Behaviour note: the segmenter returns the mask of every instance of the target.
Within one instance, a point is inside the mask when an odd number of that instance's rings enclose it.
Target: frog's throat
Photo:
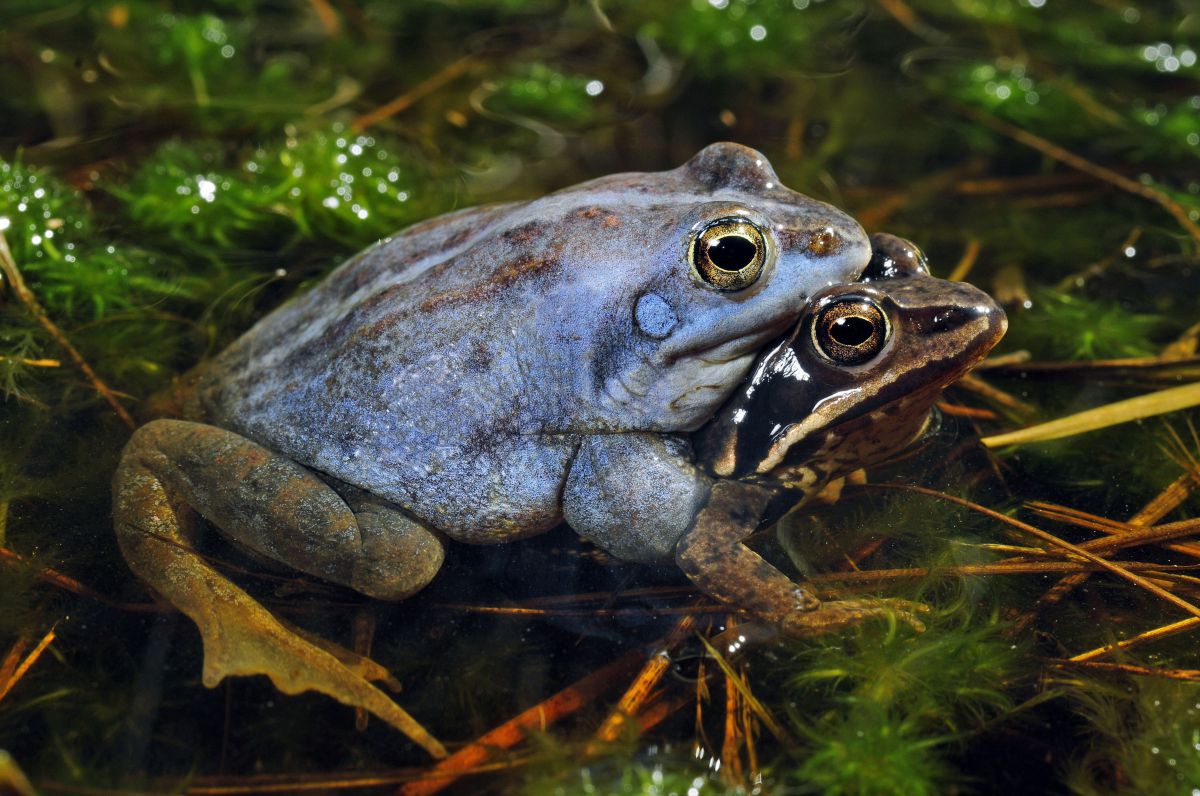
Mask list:
[[[840,429],[851,432],[856,424],[869,422],[877,416],[882,423],[890,414],[899,427],[890,428],[885,436],[888,441],[876,453],[889,454],[904,447],[919,437],[928,420],[928,411],[946,386],[962,373],[956,373],[952,378],[934,383],[896,399],[870,407],[857,406],[842,415],[843,409],[835,405],[814,412],[803,421],[788,428],[783,435],[772,443],[767,454],[757,467],[756,474],[765,476],[782,465],[793,447],[804,440],[813,439],[820,433],[835,433]],[[871,462],[863,461],[858,466],[865,466]]]

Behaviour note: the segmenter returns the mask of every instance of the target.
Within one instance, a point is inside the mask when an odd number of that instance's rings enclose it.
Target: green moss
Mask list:
[[[918,796],[946,793],[961,781],[961,775],[937,752],[949,740],[927,732],[913,718],[898,716],[877,703],[866,700],[847,699],[837,718],[805,731],[812,746],[801,762],[782,777],[786,784],[797,789],[839,796],[859,796],[891,794]]]
[[[445,206],[447,194],[412,150],[400,142],[351,133],[338,124],[328,130],[289,136],[251,150],[236,152],[210,142],[169,141],[144,160],[127,182],[108,187],[125,205],[133,223],[178,245],[209,254],[250,249],[272,250],[292,245],[303,239],[333,242],[349,250],[364,246]]]
[[[614,17],[637,24],[640,32],[684,60],[688,67],[703,75],[752,81],[765,79],[781,70],[813,70],[830,73],[844,68],[848,54],[849,34],[866,9],[858,2],[812,2],[784,0],[722,0],[718,2],[690,0],[666,5],[624,2],[609,11]]]
[[[576,127],[595,122],[599,117],[598,98],[604,90],[603,83],[591,76],[564,73],[546,64],[537,63],[521,68],[514,74],[498,82],[486,103],[487,110],[502,115],[532,117],[550,124],[567,124]]]
[[[1028,349],[1037,359],[1058,360],[1078,360],[1143,357],[1154,355],[1160,347],[1151,341],[1167,326],[1163,317],[1133,310],[1123,301],[1091,298],[1068,293],[1055,292],[1042,288],[1032,293],[1032,307],[1016,310],[1022,317],[1006,340],[1007,347]]]
[[[1111,7],[1017,0],[909,0],[903,4],[820,0],[554,1],[258,3],[251,0],[107,0],[97,3],[15,0],[0,8],[0,223],[30,287],[66,335],[129,406],[201,360],[349,255],[411,223],[458,206],[534,196],[602,173],[674,167],[711,140],[733,139],[764,150],[786,185],[850,210],[871,227],[904,234],[928,248],[937,274],[947,275],[972,238],[981,245],[970,279],[990,289],[1001,271],[1025,279],[1032,306],[1011,306],[1008,350],[1027,348],[1038,360],[1151,356],[1195,321],[1197,243],[1159,203],[1088,177],[985,124],[997,118],[1168,196],[1199,221],[1196,21],[1172,8],[1133,0]],[[996,617],[1022,613],[1053,579],[935,577],[890,590],[935,606],[924,635],[879,621],[833,639],[750,653],[751,688],[801,739],[795,750],[760,737],[768,786],[823,793],[948,792],[1013,773],[1028,787],[1058,787],[1049,777],[1010,771],[991,745],[1000,735],[1078,762],[1063,781],[1080,792],[1147,791],[1200,777],[1190,766],[1194,701],[1185,687],[1078,680],[1071,705],[1024,707],[1043,721],[1017,726],[1041,649],[1013,646]],[[380,627],[375,653],[404,673],[406,706],[449,723],[448,741],[466,740],[613,657],[616,649],[663,633],[654,618],[446,619],[445,602],[506,603],[565,589],[623,588],[647,570],[560,575],[521,564],[512,544],[446,568],[439,595],[403,604]],[[7,506],[4,543],[111,595],[141,601],[111,537],[106,484],[127,431],[19,301],[0,285],[0,503]],[[0,652],[16,633],[72,616],[42,666],[0,710],[0,739],[36,777],[90,784],[120,780],[114,728],[131,707],[148,625],[60,592],[25,568],[0,571]],[[198,643],[189,625],[164,676],[166,700],[136,784],[154,789],[191,773],[378,769],[419,764],[383,729],[354,734],[340,706],[279,699],[265,684],[239,683],[228,704],[196,686]],[[1125,519],[1179,474],[1155,422],[1007,452],[999,463],[953,444],[976,430],[965,420],[921,456],[871,474],[932,484],[1000,508],[1043,498]],[[779,563],[817,572],[869,543],[887,540],[861,565],[939,567],[994,558],[980,543],[1012,541],[998,524],[926,499],[850,490],[842,507],[798,516],[760,548]],[[535,748],[548,763],[525,784],[529,793],[728,791],[692,759],[691,716],[583,766],[573,743]],[[1160,607],[1108,576],[1095,576],[1038,626],[1064,647],[1092,645],[1112,633],[1094,600],[1123,628],[1152,626]],[[1128,396],[1148,386],[1125,379],[987,378],[1038,406],[1037,420]],[[353,123],[400,96],[409,104],[358,133]],[[1196,666],[1186,640],[1162,647],[1179,666]],[[592,714],[553,735],[586,738]],[[426,83],[467,54],[471,61],[443,82]],[[323,618],[327,630],[344,632],[343,618]],[[1133,255],[1120,251],[1138,229]],[[669,568],[654,576],[681,585]]]
[[[1195,683],[1135,677],[1110,680],[1076,680],[1068,693],[1088,722],[1085,752],[1073,759],[1068,768],[1066,780],[1073,792],[1081,794],[1140,794],[1186,792],[1200,780],[1200,686]]]

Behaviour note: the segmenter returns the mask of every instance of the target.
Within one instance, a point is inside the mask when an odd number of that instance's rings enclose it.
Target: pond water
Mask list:
[[[1200,15],[1185,3],[1062,3],[1051,0],[715,0],[654,4],[622,0],[389,3],[379,0],[42,2],[0,8],[0,621],[0,793],[994,793],[1200,793],[1200,663],[1195,653],[1200,441],[1195,427],[1200,355]],[[446,544],[444,565],[424,590],[401,602],[375,600],[319,576],[323,552],[285,541],[304,575],[199,526],[180,541],[134,576],[113,534],[112,477],[134,426],[176,412],[188,378],[274,309],[313,290],[341,261],[416,222],[479,204],[526,201],[604,174],[672,170],[718,140],[755,148],[785,186],[922,247],[933,276],[978,285],[1008,313],[1008,334],[976,372],[947,390],[921,440],[846,482],[836,502],[813,500],[750,536],[750,547],[824,599],[891,598],[919,603],[921,630],[895,612],[803,639],[698,589],[674,563],[623,562],[564,526],[500,545]],[[180,557],[209,565],[313,644],[357,650],[391,673],[381,688],[451,753],[441,764],[394,726],[318,693],[284,694],[261,675],[203,683],[201,634],[167,599]],[[582,326],[602,313],[586,299],[567,307],[532,255],[597,246],[593,238],[534,215],[508,227],[471,222],[436,241],[439,252],[493,233],[498,265],[456,255],[441,293],[402,296],[422,317],[368,319],[436,328],[449,342],[486,323],[439,307],[491,308],[502,291],[530,279],[528,315],[556,306],[564,348],[508,410],[523,419],[578,368],[602,369],[617,341]],[[275,440],[354,503],[352,467],[321,458],[375,421],[359,416],[384,388],[344,360],[353,387]],[[679,196],[624,187],[612,223],[633,230],[598,254],[591,289],[611,292],[663,262],[653,234]],[[463,426],[507,409],[466,370],[413,398]],[[618,516],[633,519],[664,474],[602,449]],[[479,469],[520,473],[488,494],[493,506],[521,490],[563,490],[553,476],[530,477],[532,448],[481,449]],[[762,247],[772,279],[775,247],[832,263],[864,238],[833,221],[829,239],[807,232]],[[202,472],[245,498],[280,488],[246,475],[251,448],[236,446]],[[270,345],[293,349],[374,295],[366,267],[352,302],[302,318]],[[1000,435],[1139,396],[1153,397],[1058,438]],[[644,339],[661,339],[693,319],[657,294],[633,316]],[[277,387],[260,351],[223,400],[233,406]],[[382,460],[428,463],[416,452],[383,451],[358,483],[405,503]],[[450,485],[443,500],[464,537],[484,526],[460,520],[482,489]],[[638,383],[654,412],[667,412],[670,371]],[[303,532],[314,507],[247,524]],[[164,511],[137,514],[131,537],[162,535]],[[709,250],[728,278],[748,243]],[[708,164],[715,184],[737,182],[736,158]],[[757,235],[721,209],[722,234]],[[481,372],[506,355],[488,348],[472,360]],[[567,409],[562,422],[606,423]],[[686,226],[676,266],[687,267]]]

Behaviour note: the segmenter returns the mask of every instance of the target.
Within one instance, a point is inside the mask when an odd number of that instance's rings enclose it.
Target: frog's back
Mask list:
[[[680,169],[665,173],[612,175],[529,202],[471,209],[426,222],[353,258],[312,291],[270,314],[214,361],[197,393],[203,415],[299,462],[394,501],[441,530],[483,534],[480,542],[543,529],[559,521],[559,495],[580,435],[631,431],[674,432],[696,428],[739,382],[759,346],[795,317],[806,292],[857,275],[870,253],[859,225],[838,211],[783,188],[758,153],[733,145],[714,145]],[[742,296],[714,291],[689,272],[686,251],[695,228],[730,214],[749,213],[770,236],[778,261]],[[831,233],[838,245],[810,246],[815,230]]]

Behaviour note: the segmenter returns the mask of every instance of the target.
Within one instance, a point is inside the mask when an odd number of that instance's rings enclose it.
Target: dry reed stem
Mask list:
[[[54,368],[61,367],[61,361],[56,359],[43,358],[37,359],[32,359],[20,357],[16,358],[0,355],[0,361],[14,361],[23,366],[33,367]]]
[[[0,703],[4,699],[32,667],[42,655],[56,636],[54,626],[46,633],[38,644],[12,671],[8,676],[0,680]],[[6,656],[4,668],[7,668],[8,661]],[[10,652],[10,656],[16,648],[16,644]]]
[[[0,231],[0,274],[9,282],[13,292],[35,319],[66,352],[95,390],[100,394],[122,421],[131,429],[137,426],[129,412],[119,403],[116,396],[99,377],[66,336],[52,320],[25,282],[9,248],[5,236]]]
[[[1052,659],[1048,662],[1056,666],[1094,669],[1104,671],[1108,671],[1194,682],[1200,681],[1200,670],[1188,669],[1164,669],[1128,664],[1102,662],[1080,661],[1073,659]]]
[[[796,743],[787,732],[754,695],[741,685],[740,679],[730,664],[706,638],[700,635],[699,639],[722,672],[740,693],[741,698],[745,699],[748,707],[777,739],[786,744]]]
[[[467,71],[476,61],[475,57],[469,55],[453,62],[422,82],[380,107],[361,115],[354,119],[351,126],[356,132],[360,132],[388,118],[404,111],[426,96],[440,89]]]
[[[1069,543],[1045,531],[965,499],[922,487],[902,485],[875,485],[874,488],[904,489],[933,497],[962,506],[1004,523],[1025,533],[1083,558],[1134,584],[1191,615],[1200,618],[1200,608],[1168,591],[1160,586],[1115,563],[1102,558],[1082,546]],[[1102,539],[1097,542],[1107,542],[1111,540]]]
[[[1054,440],[1101,429],[1120,424],[1200,405],[1200,382],[1195,382],[1115,402],[1007,433],[982,438],[981,443],[990,448]]]
[[[524,740],[532,731],[544,729],[596,700],[621,678],[631,673],[641,661],[642,655],[635,651],[625,655],[587,675],[566,688],[490,731],[438,763],[426,772],[422,779],[402,786],[397,792],[399,796],[426,796],[439,792],[476,767],[485,763],[498,751],[509,749]]]
[[[981,241],[975,237],[970,237],[967,241],[964,251],[959,260],[947,278],[948,281],[963,281],[970,272],[977,260],[981,250]]]
[[[941,399],[936,405],[938,409],[946,415],[973,419],[994,421],[999,419],[999,415],[995,412],[991,410],[954,404]]]
[[[638,715],[672,663],[671,653],[695,628],[695,618],[692,614],[682,618],[659,644],[616,705],[593,735],[593,743],[611,743],[619,738],[630,719]],[[589,746],[589,751],[595,751],[594,746]]]
[[[1108,654],[1117,650],[1125,650],[1146,643],[1180,634],[1200,626],[1200,618],[1188,618],[1152,629],[1112,644],[1100,647],[1072,656],[1069,660],[1078,662],[1087,661]]]

